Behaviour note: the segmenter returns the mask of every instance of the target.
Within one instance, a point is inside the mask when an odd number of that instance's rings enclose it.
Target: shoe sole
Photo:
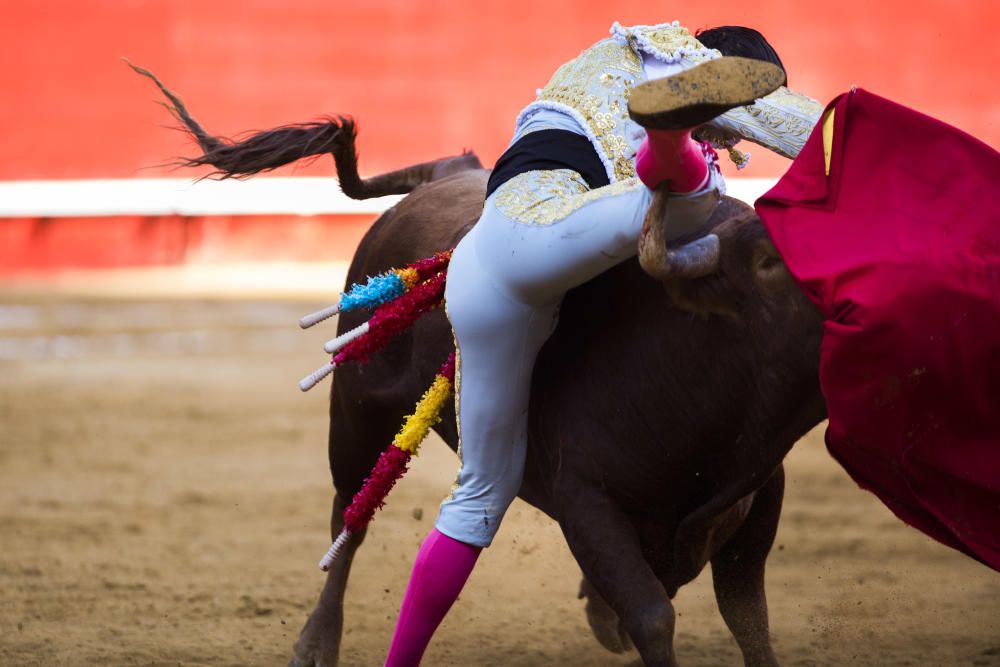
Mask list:
[[[649,129],[687,129],[703,124],[733,108],[748,105],[779,88],[787,80],[784,71],[773,63],[738,57],[722,57],[702,64],[674,75],[646,82],[631,89],[628,106],[630,116],[639,124]]]

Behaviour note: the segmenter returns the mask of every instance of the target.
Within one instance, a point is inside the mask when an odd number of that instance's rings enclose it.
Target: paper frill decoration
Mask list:
[[[306,391],[328,375],[339,365],[350,361],[365,362],[413,324],[421,315],[441,305],[452,251],[446,251],[408,265],[402,269],[394,269],[370,278],[365,284],[356,284],[344,293],[338,304],[306,316],[299,323],[306,328],[339,313],[362,307],[373,308],[374,312],[369,320],[327,342],[324,347],[327,352],[334,353],[332,360],[299,382],[300,389]],[[384,505],[389,492],[406,471],[408,463],[430,430],[440,419],[440,412],[451,396],[455,373],[455,355],[454,351],[437,373],[433,382],[390,445],[380,456],[371,472],[344,512],[344,527],[320,563],[320,569],[327,571],[345,546],[350,535],[364,529],[372,519],[376,511]]]
[[[391,445],[384,450],[369,475],[344,512],[344,527],[319,564],[321,570],[328,571],[341,552],[351,534],[364,529],[373,518],[376,511],[385,505],[387,496],[397,481],[405,474],[409,462],[432,427],[440,421],[440,414],[452,393],[455,373],[455,353],[452,352],[445,363],[440,368],[432,384],[419,401],[413,414],[408,416],[404,424]]]
[[[341,295],[341,300],[337,304],[305,316],[300,321],[300,327],[304,329],[312,326],[342,312],[347,312],[359,308],[375,308],[400,296],[420,282],[445,269],[450,261],[451,251],[444,251],[410,264],[401,269],[394,269],[368,278],[367,282],[355,284]]]
[[[307,391],[332,372],[335,367],[349,361],[365,362],[375,353],[381,350],[394,338],[407,329],[423,314],[441,305],[443,298],[447,271],[440,271],[394,299],[379,306],[371,318],[364,324],[327,343],[327,347],[336,353],[332,360],[299,382],[301,391]]]
[[[449,250],[370,278],[366,284],[356,284],[343,294],[339,304],[305,316],[300,321],[300,326],[306,328],[334,315],[361,307],[375,308],[375,312],[369,320],[327,342],[323,349],[334,355],[330,362],[316,369],[299,382],[299,389],[305,393],[333,372],[337,366],[349,361],[366,362],[372,354],[382,349],[395,337],[407,329],[423,314],[439,306],[443,299],[447,270],[453,252]]]

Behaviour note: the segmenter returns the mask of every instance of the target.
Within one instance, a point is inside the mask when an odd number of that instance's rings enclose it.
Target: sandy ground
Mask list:
[[[38,297],[0,295],[0,665],[283,665],[324,580],[314,564],[326,548],[330,490],[325,451],[325,388],[302,396],[294,383],[323,360],[320,344],[333,329],[300,333],[295,321],[319,303],[264,301],[139,301]],[[785,665],[1000,665],[1000,576],[902,525],[871,496],[857,489],[825,452],[819,430],[799,444],[788,459],[788,487],[781,529],[769,562],[768,587],[775,649]],[[637,656],[606,653],[589,634],[577,595],[578,571],[554,524],[519,500],[430,649],[425,665],[631,665]],[[432,440],[373,527],[357,558],[347,600],[343,665],[380,665],[415,550],[453,476],[456,460],[440,441]],[[741,665],[737,650],[715,609],[709,577],[705,574],[678,595],[677,651],[684,666]]]

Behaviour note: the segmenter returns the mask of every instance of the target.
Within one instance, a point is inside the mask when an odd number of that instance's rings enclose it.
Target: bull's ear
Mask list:
[[[674,269],[661,280],[675,306],[681,310],[705,316],[715,315],[739,319],[740,305],[745,290],[740,288],[740,280],[732,274],[734,259],[740,255],[740,226],[736,221],[728,220],[715,226],[713,232],[680,247],[668,249],[667,255],[672,257],[666,264]],[[700,257],[697,261],[690,259],[678,259]],[[743,285],[747,283],[744,272]],[[728,274],[723,264],[730,269]],[[685,270],[678,269],[685,265]]]
[[[660,281],[676,307],[682,310],[703,316],[716,315],[737,317],[738,309],[732,290],[712,278],[718,273],[721,251],[720,237],[713,233],[691,242],[679,248],[668,250],[667,255],[671,260],[665,263],[670,269]]]

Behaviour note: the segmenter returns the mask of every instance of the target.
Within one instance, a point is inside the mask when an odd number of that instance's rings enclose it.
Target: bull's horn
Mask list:
[[[711,233],[672,250],[666,247],[660,255],[662,259],[651,267],[644,264],[643,268],[646,273],[659,280],[671,280],[700,278],[716,272],[718,268],[720,255],[720,240],[716,234]]]
[[[674,249],[668,249],[666,253],[666,267],[670,276],[674,278],[697,278],[712,274],[718,269],[720,252],[720,243],[719,238],[716,234],[712,233]]]
[[[638,257],[643,270],[652,277],[661,280],[689,279],[706,276],[716,271],[718,267],[720,246],[718,237],[714,234],[710,234],[677,248],[668,248],[668,236],[667,229],[670,221],[666,219],[666,210],[669,193],[662,185],[655,193],[645,219],[639,241]]]
[[[642,269],[648,274],[655,278],[661,278],[660,271],[666,259],[666,236],[664,231],[666,206],[668,194],[665,186],[661,185],[656,190],[645,216],[638,244],[638,256]]]

